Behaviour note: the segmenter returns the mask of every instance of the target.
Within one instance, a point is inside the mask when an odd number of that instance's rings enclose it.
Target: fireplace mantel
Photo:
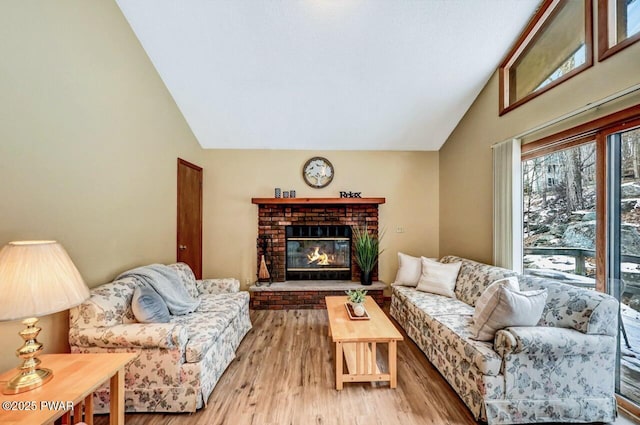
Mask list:
[[[381,197],[374,197],[372,198],[252,198],[251,200],[253,204],[264,205],[377,205],[386,203],[386,199]]]

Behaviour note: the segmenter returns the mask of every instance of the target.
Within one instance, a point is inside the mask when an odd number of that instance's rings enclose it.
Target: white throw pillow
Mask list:
[[[489,341],[493,340],[497,331],[508,327],[521,326],[536,326],[540,319],[547,299],[547,289],[522,292],[512,289],[511,283],[502,281],[494,282],[485,292],[495,284],[495,288],[487,297],[486,303],[481,304],[477,303],[473,318],[472,331],[472,339],[483,341]]]
[[[419,280],[421,275],[422,265],[420,257],[414,257],[398,251],[398,269],[395,280],[394,285],[409,286],[413,287],[417,286]]]
[[[513,276],[511,277],[503,278],[495,281],[489,285],[485,291],[480,295],[475,304],[475,308],[473,318],[474,322],[486,322],[488,314],[494,309],[496,304],[497,304],[498,298],[494,296],[495,292],[499,290],[502,287],[507,287],[514,291],[519,291],[520,289],[517,276]]]
[[[454,290],[458,274],[461,268],[462,262],[446,263],[441,263],[421,256],[422,270],[421,275],[416,289],[422,291],[446,296],[451,298],[455,298]]]

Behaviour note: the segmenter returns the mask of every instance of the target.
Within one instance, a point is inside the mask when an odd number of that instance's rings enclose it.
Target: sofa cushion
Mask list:
[[[171,321],[185,326],[189,335],[189,340],[187,343],[185,353],[185,360],[189,363],[195,363],[199,362],[223,332],[240,312],[243,306],[246,305],[248,293],[244,292],[237,293],[210,295],[201,297],[202,301],[197,311],[183,316],[174,316]]]
[[[418,290],[446,296],[448,297],[455,298],[454,291],[458,274],[460,270],[461,262],[445,264],[422,257],[421,260],[422,266],[421,275],[417,285]]]
[[[393,286],[393,295],[399,298],[403,303],[408,302],[413,305],[418,309],[432,316],[453,315],[464,315],[471,316],[474,310],[471,306],[458,300],[444,296],[420,291],[413,288],[398,286]]]
[[[406,314],[406,319],[416,328],[428,333],[427,337],[441,355],[465,357],[458,362],[473,365],[483,374],[494,376],[500,374],[501,358],[493,349],[493,345],[488,342],[471,340],[471,322],[474,309],[462,301],[442,296],[419,291],[414,288],[399,286],[393,286],[393,297],[404,306],[403,310]]]
[[[420,257],[414,257],[398,251],[398,269],[394,283],[396,285],[401,285],[414,287],[417,285],[421,275],[422,265]]]
[[[196,279],[194,274],[190,267],[185,263],[180,262],[178,263],[171,264],[167,266],[176,271],[184,287],[192,298],[198,298],[199,294],[196,283]]]
[[[461,269],[456,282],[455,293],[457,298],[474,307],[477,300],[490,284],[497,280],[507,277],[518,275],[515,271],[484,264],[454,256],[445,256],[440,261],[444,263],[462,262]]]
[[[427,316],[426,319],[429,323],[429,327],[432,333],[432,338],[435,348],[446,356],[455,356],[460,357],[462,361],[474,366],[483,374],[493,376],[500,375],[502,363],[502,358],[494,351],[492,342],[478,341],[471,339],[472,335],[472,317],[468,315],[461,316],[451,315],[445,315],[443,316]]]
[[[248,304],[250,296],[247,291],[243,291],[239,292],[231,293],[209,294],[203,295],[200,296],[201,302],[197,310],[195,311],[199,312],[218,311],[228,305],[232,305],[236,308],[241,308],[243,304]]]
[[[134,314],[137,320],[142,323],[167,323],[170,319],[170,314],[166,304],[160,295],[151,287],[147,285],[139,285],[134,291],[131,307]]]

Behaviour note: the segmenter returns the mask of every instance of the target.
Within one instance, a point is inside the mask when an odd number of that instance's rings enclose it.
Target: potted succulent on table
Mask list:
[[[364,306],[365,297],[367,293],[367,290],[361,289],[356,289],[354,290],[349,290],[345,291],[348,297],[348,300],[352,307],[353,311],[356,316],[362,316],[366,313]]]
[[[373,271],[378,261],[379,255],[385,250],[379,250],[379,246],[382,235],[378,237],[372,234],[366,226],[362,227],[352,226],[354,252],[355,260],[361,271],[361,275],[360,280],[362,285],[372,285]]]

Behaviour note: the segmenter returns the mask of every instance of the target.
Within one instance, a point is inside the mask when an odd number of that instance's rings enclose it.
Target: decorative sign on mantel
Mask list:
[[[340,191],[340,198],[362,198],[361,194],[363,193],[361,192],[353,192],[349,191],[349,192],[344,191]]]

